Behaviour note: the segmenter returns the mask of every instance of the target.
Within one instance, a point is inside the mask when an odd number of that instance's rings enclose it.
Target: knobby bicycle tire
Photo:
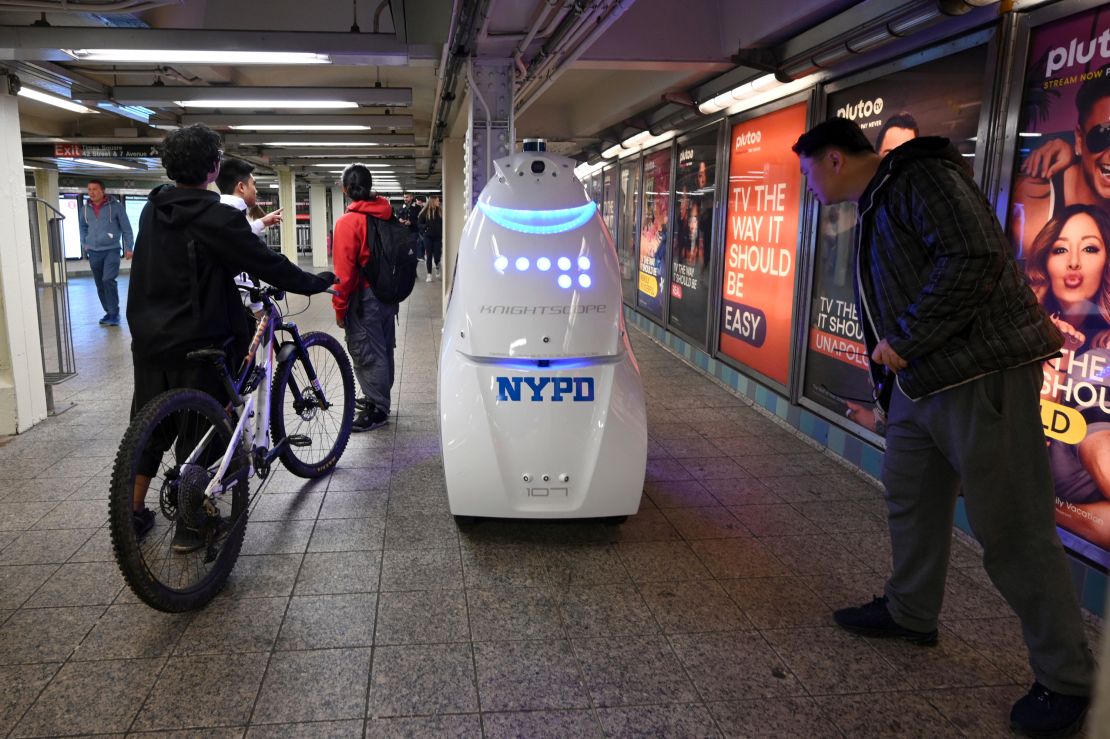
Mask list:
[[[211,563],[195,564],[196,551],[193,561],[200,574],[197,581],[185,584],[166,582],[175,570],[187,570],[186,555],[173,551],[166,537],[172,535],[177,522],[169,517],[158,498],[173,474],[174,467],[160,462],[156,479],[164,478],[157,491],[152,483],[145,502],[155,513],[156,527],[140,541],[132,526],[132,497],[141,454],[153,447],[152,442],[159,433],[164,440],[168,431],[184,414],[191,413],[216,428],[215,438],[209,442],[214,459],[209,467],[216,468],[232,437],[233,427],[227,413],[211,395],[193,389],[175,389],[158,395],[144,406],[131,422],[122,440],[113,466],[109,505],[110,534],[116,560],[127,583],[142,601],[161,612],[184,612],[202,607],[223,588],[237,559],[244,540],[249,502],[249,464],[242,446],[224,478],[233,480],[219,502],[227,507],[226,530],[219,535],[220,547]],[[168,453],[172,464],[191,444],[177,443],[187,433],[177,426],[177,435],[162,456]],[[206,427],[197,425],[201,434]]]
[[[355,409],[354,375],[350,360],[338,340],[324,332],[309,332],[302,336],[304,347],[321,384],[325,389],[325,397],[332,407],[325,409],[320,407],[309,385],[303,357],[296,353],[279,363],[276,369],[271,390],[271,439],[276,446],[289,433],[309,442],[305,446],[287,445],[279,457],[288,471],[302,478],[318,478],[332,470],[343,453],[349,440]],[[296,408],[296,398],[292,391],[294,385],[308,402]],[[342,397],[334,397],[338,391]]]

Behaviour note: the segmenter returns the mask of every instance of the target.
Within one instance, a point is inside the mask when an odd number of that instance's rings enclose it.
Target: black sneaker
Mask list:
[[[132,524],[137,540],[142,540],[150,531],[154,527],[155,521],[154,513],[149,509],[144,506],[141,510],[132,512]]]
[[[388,413],[376,408],[371,408],[359,412],[353,421],[352,428],[352,432],[363,432],[378,428],[388,423]]]
[[[1073,736],[1081,730],[1090,702],[1089,696],[1075,696],[1058,693],[1050,690],[1038,682],[1034,682],[1029,692],[1015,703],[1010,714],[1010,725],[1012,729],[1026,736],[1047,739],[1053,739]]]
[[[363,397],[356,399],[355,404],[356,410],[363,411],[367,410],[373,407],[371,403],[368,398]]]
[[[205,534],[197,529],[186,527],[178,521],[176,525],[171,547],[174,552],[184,554],[198,550],[206,545]],[[226,521],[220,516],[215,523],[216,530],[214,539],[219,537],[226,531]]]
[[[862,606],[842,609],[834,612],[834,621],[842,628],[853,633],[874,637],[899,638],[921,646],[936,646],[938,633],[935,629],[930,632],[914,631],[901,626],[895,622],[887,607],[888,598],[884,597],[876,597],[873,601]]]

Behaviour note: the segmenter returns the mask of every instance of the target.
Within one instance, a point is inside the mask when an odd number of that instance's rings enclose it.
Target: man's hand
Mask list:
[[[342,329],[345,329],[345,319],[343,319],[337,318],[336,323],[337,326]]]
[[[1031,177],[1049,180],[1056,174],[1071,165],[1075,159],[1075,152],[1072,146],[1062,139],[1050,139],[1032,152],[1023,164],[1021,169],[1022,173]]]
[[[133,256],[133,251],[129,251],[125,250],[123,255],[125,260],[131,260]]]
[[[908,362],[895,352],[886,339],[883,339],[874,350],[871,356],[872,360],[887,367],[895,372],[900,371],[908,366]]]
[[[265,228],[269,228],[282,222],[282,209],[280,208],[265,215],[260,220]]]

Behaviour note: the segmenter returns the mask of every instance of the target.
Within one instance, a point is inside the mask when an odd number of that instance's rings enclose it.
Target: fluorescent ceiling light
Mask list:
[[[699,110],[704,114],[711,114],[730,107],[737,102],[782,85],[780,81],[772,74],[767,74],[719,94],[713,98],[699,105]]]
[[[177,63],[188,64],[327,64],[332,62],[327,55],[304,52],[223,51],[205,50],[155,50],[133,49],[77,49],[63,51],[79,61],[128,63],[169,64]]]
[[[308,142],[286,141],[275,141],[262,144],[264,146],[310,147],[311,146],[318,146],[325,147],[329,146],[338,147],[351,147],[376,146],[379,144],[364,142]]]
[[[34,100],[77,113],[98,113],[99,111],[78,104],[64,98],[58,97],[41,92],[33,88],[23,87],[19,91],[18,95]]]
[[[222,100],[218,99],[194,99],[192,100],[178,100],[173,102],[177,105],[183,107],[212,108],[249,108],[253,109],[272,108],[308,109],[325,108],[337,109],[342,108],[357,108],[358,104],[354,102],[334,100],[299,100],[259,99],[255,100],[241,99]]]
[[[603,158],[608,158],[628,156],[673,138],[678,134],[674,129],[656,136],[645,130],[640,132],[618,144],[611,147],[602,152]]]
[[[369,130],[371,126],[363,125],[325,125],[321,124],[313,125],[279,125],[275,124],[253,125],[246,124],[244,125],[233,125],[228,128],[235,130],[276,131],[346,131]]]
[[[82,163],[87,165],[117,169],[130,170],[134,168],[110,162],[81,158],[74,158],[66,160],[69,161]]]
[[[368,164],[362,163],[364,167],[373,168],[388,168],[390,165],[379,163],[370,163]],[[315,163],[310,166],[321,167],[333,167],[337,166],[337,163]]]

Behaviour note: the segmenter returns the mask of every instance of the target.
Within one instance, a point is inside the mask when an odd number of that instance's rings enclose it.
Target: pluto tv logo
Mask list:
[[[752,130],[739,133],[735,139],[734,149],[738,150],[743,147],[761,143],[762,133],[758,130]]]
[[[883,98],[879,97],[873,100],[862,100],[841,107],[837,110],[836,115],[854,121],[861,118],[868,118],[872,116],[881,114],[884,106]]]

